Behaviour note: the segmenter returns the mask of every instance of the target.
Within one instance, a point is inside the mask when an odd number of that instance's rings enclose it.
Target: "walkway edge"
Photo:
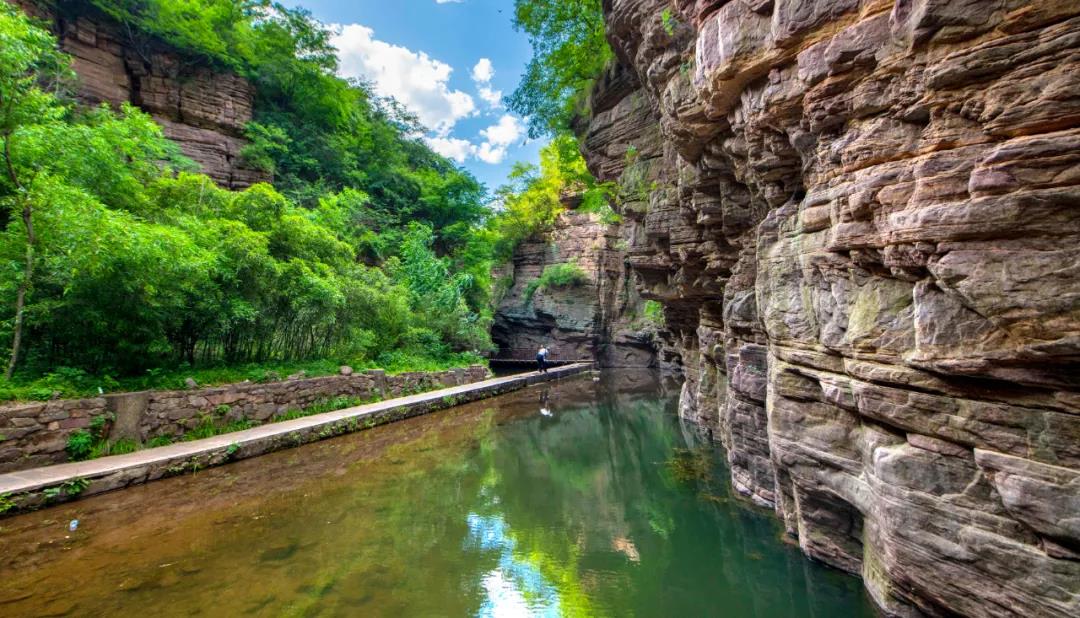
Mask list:
[[[244,459],[349,433],[522,389],[530,385],[583,373],[593,369],[590,362],[551,368],[546,374],[533,373],[496,378],[324,413],[287,421],[266,424],[242,431],[125,454],[0,474],[0,517],[11,515],[84,497]]]

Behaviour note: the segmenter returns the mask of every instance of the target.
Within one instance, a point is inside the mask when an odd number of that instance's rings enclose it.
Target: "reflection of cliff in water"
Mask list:
[[[585,405],[556,391],[540,399],[552,414],[531,422],[508,425],[492,439],[485,502],[476,512],[499,515],[502,533],[514,539],[515,553],[534,560],[549,580],[569,576],[558,568],[545,572],[544,565],[574,565],[581,596],[594,603],[578,609],[617,614],[656,615],[707,615],[722,607],[725,615],[755,616],[810,615],[815,607],[829,607],[850,583],[829,578],[810,584],[803,557],[778,543],[779,528],[773,520],[732,496],[728,477],[712,444],[700,427],[676,420],[677,388],[664,389],[656,374],[617,372],[594,384],[596,402]],[[674,452],[703,448],[713,473],[705,480],[687,485],[674,480],[667,465]],[[545,524],[555,516],[564,523],[559,529]],[[694,595],[694,590],[712,590],[708,598]],[[607,604],[596,608],[595,599],[603,599]],[[618,572],[618,577],[596,576]]]
[[[673,408],[679,392],[649,373],[615,373],[596,381],[584,376],[306,446],[6,520],[0,540],[0,604],[6,615],[116,615],[133,606],[164,615],[243,615],[403,615],[482,616],[527,611],[534,615],[724,615],[753,616],[869,615],[857,580],[804,561],[797,551],[778,542],[776,522],[730,499],[723,469],[716,468],[713,481],[677,482],[666,465],[675,453],[700,446],[683,434]],[[82,522],[75,534],[67,532],[66,522],[77,517]],[[707,451],[709,466],[717,465],[714,452]]]

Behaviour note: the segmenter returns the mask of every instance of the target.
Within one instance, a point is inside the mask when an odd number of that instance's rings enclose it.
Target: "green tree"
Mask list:
[[[544,134],[557,134],[568,130],[574,113],[583,106],[592,85],[613,55],[605,37],[604,23],[601,0],[515,0],[515,26],[528,34],[533,50],[533,55],[517,88],[507,99],[510,108],[528,119],[530,136],[536,138]]]
[[[579,210],[607,215],[614,190],[612,183],[600,183],[588,172],[574,137],[564,134],[555,137],[540,152],[541,163],[539,167],[519,164],[514,167],[510,175],[511,183],[497,190],[501,208],[490,224],[494,237],[494,251],[496,258],[502,261],[510,259],[517,244],[553,224],[557,216],[564,211],[563,197],[580,196]]]
[[[258,184],[239,192],[223,190],[182,157],[151,117],[131,106],[82,108],[65,97],[70,71],[52,36],[8,4],[0,4],[0,299],[0,333],[12,342],[7,381],[43,377],[49,388],[65,380],[85,383],[87,372],[127,379],[170,368],[315,359],[381,363],[399,368],[437,364],[461,351],[489,348],[488,333],[492,232],[485,227],[484,189],[473,178],[411,137],[415,123],[394,104],[374,99],[364,86],[338,79],[326,29],[305,13],[266,3],[209,0],[106,2],[94,3],[130,26],[131,36],[160,36],[194,56],[240,71],[258,83],[260,97],[250,156],[276,172],[275,184]]]
[[[6,175],[7,207],[20,215],[25,235],[25,248],[21,279],[17,287],[11,355],[4,375],[10,378],[18,361],[22,340],[26,298],[30,291],[34,269],[36,236],[33,223],[34,200],[43,197],[35,186],[36,173],[21,167],[15,157],[16,144],[21,136],[17,134],[22,127],[59,118],[66,110],[45,88],[56,88],[70,74],[64,58],[56,51],[51,37],[20,14],[16,8],[6,3],[0,7],[0,137]]]

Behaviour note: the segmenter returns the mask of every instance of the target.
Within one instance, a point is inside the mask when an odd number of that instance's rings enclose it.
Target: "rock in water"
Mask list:
[[[873,598],[889,615],[1080,616],[1080,261],[1080,3],[1070,0],[924,0],[733,0],[729,2],[618,0],[603,3],[609,39],[619,59],[596,83],[581,144],[590,168],[602,181],[619,181],[627,260],[645,296],[665,303],[660,359],[685,373],[679,413],[713,428],[727,450],[735,488],[758,503],[770,506],[809,556],[862,576]]]

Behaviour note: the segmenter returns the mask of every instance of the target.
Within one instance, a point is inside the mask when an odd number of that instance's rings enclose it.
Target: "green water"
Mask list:
[[[544,386],[349,436],[0,521],[0,616],[148,614],[156,616],[642,616],[821,617],[874,615],[858,580],[805,560],[796,548],[781,542],[775,518],[731,497],[721,457],[674,417],[674,396],[648,374],[613,373],[596,383],[587,377]],[[81,520],[77,532],[67,531],[70,519]]]

